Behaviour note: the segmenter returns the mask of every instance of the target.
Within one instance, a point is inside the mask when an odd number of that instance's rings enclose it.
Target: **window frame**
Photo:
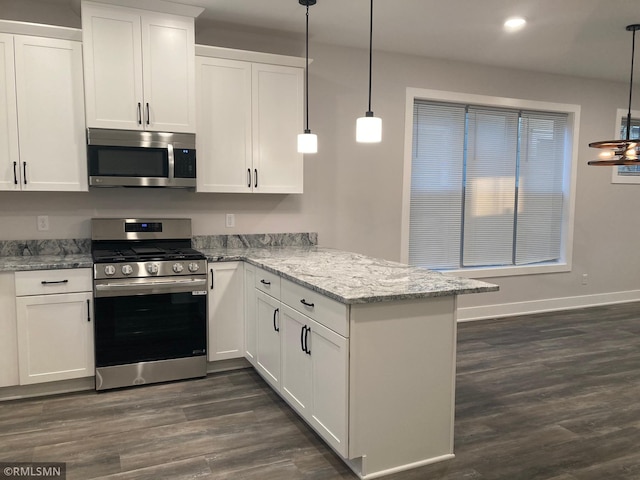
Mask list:
[[[636,176],[629,176],[619,175],[619,171],[617,167],[612,167],[612,176],[611,183],[618,184],[640,184],[640,175]],[[622,109],[618,108],[616,112],[616,121],[613,139],[621,139],[621,126],[623,122],[626,122],[628,111],[628,109]],[[631,115],[633,119],[640,119],[640,111],[636,110],[632,110]],[[597,156],[597,152],[593,150],[594,154],[594,160]]]
[[[567,146],[571,152],[564,165],[563,191],[567,192],[567,200],[563,206],[562,234],[561,239],[561,257],[559,261],[530,265],[486,267],[470,267],[442,271],[470,278],[483,278],[563,272],[571,271],[572,262],[576,185],[579,141],[580,105],[548,102],[446,91],[407,87],[405,109],[405,135],[402,197],[401,243],[401,262],[408,263],[409,252],[411,181],[413,145],[413,112],[415,100],[420,100],[466,104],[489,107],[499,107],[526,110],[566,113],[568,117],[567,126]],[[640,184],[640,177],[636,178]]]

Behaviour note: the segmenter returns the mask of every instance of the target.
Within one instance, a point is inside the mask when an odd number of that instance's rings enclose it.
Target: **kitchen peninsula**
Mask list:
[[[456,297],[461,294],[497,291],[497,286],[474,280],[449,276],[436,272],[357,254],[312,246],[291,248],[203,249],[210,261],[243,261],[245,285],[245,356],[262,376],[323,438],[343,459],[360,478],[372,478],[452,458],[455,393],[456,319]]]
[[[230,248],[199,242],[196,237],[193,244],[206,255],[212,274],[217,267],[236,262],[243,278],[244,292],[233,292],[243,297],[244,318],[227,318],[222,321],[243,324],[243,355],[260,374],[361,478],[372,478],[453,457],[453,430],[455,395],[456,295],[496,291],[497,286],[357,254],[314,246],[274,246],[251,248]],[[70,256],[60,255],[58,264],[54,255],[12,256],[0,257],[0,276],[12,278],[14,271],[90,267],[90,258],[79,252]],[[220,290],[212,281],[211,295],[219,295]]]

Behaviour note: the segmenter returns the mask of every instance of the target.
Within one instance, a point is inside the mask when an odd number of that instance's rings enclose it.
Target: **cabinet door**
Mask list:
[[[196,57],[196,88],[198,100],[197,111],[197,161],[198,181],[197,190],[201,192],[251,192],[253,183],[251,140],[251,64],[246,62],[205,57]]]
[[[282,349],[282,361],[281,392],[283,396],[301,415],[309,420],[312,394],[312,361],[309,346],[311,342],[310,337],[310,329],[311,319],[283,304],[281,319]]]
[[[82,45],[78,42],[38,37],[15,36],[15,60],[19,142],[22,178],[21,185],[23,190],[60,191],[87,191],[86,146],[82,68]]]
[[[0,333],[0,375],[0,387],[19,385],[17,338],[17,330],[14,274],[7,272],[5,273],[0,273]]]
[[[144,99],[144,128],[148,130],[176,132],[196,132],[195,85],[195,46],[194,19],[185,17],[163,14],[145,13],[142,17],[143,83]]]
[[[245,336],[245,357],[252,365],[256,366],[257,354],[256,355],[257,340],[256,305],[255,272],[255,267],[251,264],[244,262],[244,287],[245,303],[244,318],[245,324],[244,328]]]
[[[143,129],[142,119],[144,102],[143,97],[141,28],[141,16],[129,10],[82,3],[82,20],[84,59],[84,73],[86,89],[86,106],[87,126],[94,127],[120,129]]]
[[[254,179],[254,191],[264,193],[303,193],[303,155],[297,152],[297,135],[303,132],[303,68],[262,64],[252,64],[252,106],[253,166],[257,173],[257,183]]]
[[[92,294],[88,292],[69,294],[16,297],[19,370],[20,385],[91,376],[95,374],[94,362],[92,304]]]
[[[13,35],[5,34],[0,34],[0,163],[0,190],[20,190],[18,138],[15,81]]]
[[[256,290],[257,336],[257,358],[256,367],[258,371],[276,390],[280,391],[280,361],[281,357],[280,352],[280,302],[276,299],[260,291]]]
[[[349,347],[348,339],[314,321],[311,321],[311,330],[308,348],[311,352],[312,366],[312,409],[310,423],[337,452],[346,457],[348,453],[348,383]]]
[[[208,316],[209,320],[208,327],[208,360],[212,361],[243,357],[243,344],[244,288],[242,264],[240,262],[216,263],[211,262],[209,266],[209,289],[208,305],[209,309]]]

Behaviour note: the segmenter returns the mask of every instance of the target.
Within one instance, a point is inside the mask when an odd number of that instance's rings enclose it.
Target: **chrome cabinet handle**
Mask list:
[[[247,185],[250,189],[251,185],[251,169],[248,169],[248,185]]]
[[[137,115],[138,125],[142,125],[142,117],[141,104],[139,101],[137,104]]]
[[[64,284],[65,284],[69,282],[68,278],[63,280],[57,281],[41,281],[41,284],[44,285]]]
[[[23,162],[23,182],[26,186],[27,182],[26,167],[26,162],[27,161]]]
[[[279,332],[279,327],[276,322],[276,318],[279,312],[279,308],[276,308],[274,311],[273,318],[273,322],[274,330],[277,332]]]
[[[304,349],[306,354],[311,355],[311,351],[308,347],[308,335],[311,331],[312,330],[308,327],[306,328],[304,339]]]
[[[15,186],[16,185],[18,184],[17,173],[17,163],[15,160],[13,163],[14,182]]]
[[[257,169],[254,169],[255,177],[255,183],[254,188],[257,188],[258,186],[258,174]]]
[[[146,106],[146,118],[147,116],[146,123],[148,125],[150,125],[150,111],[149,104],[147,101]]]

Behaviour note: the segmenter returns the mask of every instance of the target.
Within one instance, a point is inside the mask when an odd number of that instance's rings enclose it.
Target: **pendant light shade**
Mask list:
[[[631,112],[633,81],[636,31],[640,30],[640,24],[633,24],[626,27],[626,30],[633,32],[631,62],[631,69],[629,91],[629,101],[626,125],[626,130],[625,139],[619,140],[609,140],[589,143],[589,147],[601,149],[603,151],[599,154],[600,160],[588,161],[588,165],[597,166],[611,166],[634,165],[640,165],[640,138],[636,139],[630,139],[631,125]]]
[[[316,5],[316,0],[299,0],[299,4],[306,7],[306,56],[305,79],[305,112],[306,120],[304,133],[298,135],[297,140],[297,149],[298,153],[317,153],[317,135],[311,133],[309,126],[309,90],[308,86],[309,50],[309,6]]]
[[[370,34],[369,57],[369,79],[368,102],[368,109],[364,117],[357,118],[356,127],[356,141],[360,143],[376,143],[381,142],[382,134],[382,121],[379,117],[375,117],[371,109],[372,72],[372,45],[373,23],[373,0],[370,0]]]

